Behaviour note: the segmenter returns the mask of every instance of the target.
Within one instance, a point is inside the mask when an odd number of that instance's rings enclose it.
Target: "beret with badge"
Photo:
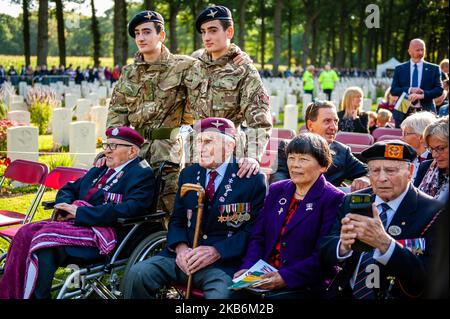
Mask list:
[[[230,10],[224,6],[223,6],[217,5],[219,6],[211,6],[202,11],[198,16],[195,23],[196,29],[200,34],[201,32],[201,25],[206,22],[214,20],[232,20],[232,15]]]
[[[123,126],[119,127],[111,128],[107,129],[105,133],[108,138],[120,139],[126,141],[127,141],[139,147],[144,143],[144,138],[135,130],[129,127],[125,126]]]
[[[391,140],[387,141],[381,141],[373,144],[373,145],[361,152],[361,157],[367,162],[371,160],[396,160],[410,162],[416,158],[417,154],[414,148],[400,140]]]
[[[163,25],[164,25],[164,20],[161,14],[158,13],[158,12],[146,10],[138,13],[132,18],[128,25],[128,31],[129,35],[133,38],[135,38],[135,28],[139,25],[143,23],[152,22],[159,23]]]
[[[225,135],[235,138],[236,133],[236,129],[234,123],[228,119],[216,117],[209,117],[197,122],[194,126],[194,130],[198,133],[209,131],[214,131],[219,133]]]

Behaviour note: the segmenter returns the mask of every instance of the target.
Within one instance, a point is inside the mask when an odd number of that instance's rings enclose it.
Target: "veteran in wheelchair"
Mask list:
[[[237,174],[239,167],[234,156],[236,130],[232,121],[222,118],[207,118],[198,122],[194,127],[197,134],[196,140],[199,150],[199,162],[184,169],[181,173],[174,208],[169,223],[166,248],[152,258],[145,258],[148,253],[142,253],[143,249],[136,249],[142,258],[129,261],[127,271],[123,279],[123,297],[136,299],[160,297],[168,286],[188,283],[186,297],[188,298],[191,287],[202,289],[205,299],[229,298],[233,296],[228,288],[232,283],[232,276],[239,266],[247,244],[250,230],[259,211],[262,207],[266,191],[265,177],[260,172],[248,178],[239,178]]]
[[[50,298],[53,278],[58,267],[73,264],[80,265],[79,273],[71,275],[82,276],[83,281],[81,289],[72,294],[65,295],[68,282],[64,284],[58,297],[85,297],[94,291],[104,298],[115,298],[117,289],[108,290],[101,280],[102,276],[120,267],[125,268],[127,260],[120,257],[127,254],[124,243],[133,248],[131,235],[139,233],[148,234],[142,231],[142,225],[156,216],[145,215],[151,213],[155,193],[159,193],[159,185],[155,186],[155,175],[149,165],[137,155],[144,140],[138,132],[128,126],[106,130],[107,140],[103,145],[107,159],[106,166],[91,168],[85,176],[72,183],[68,183],[58,191],[55,201],[53,219],[26,224],[17,233],[9,248],[4,274],[0,280],[0,298],[26,299],[31,298],[37,299]],[[165,232],[155,233],[162,239]]]

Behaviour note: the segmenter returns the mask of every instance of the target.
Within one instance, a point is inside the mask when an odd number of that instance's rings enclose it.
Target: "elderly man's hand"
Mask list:
[[[94,163],[93,163],[95,167],[100,168],[98,167],[103,167],[106,163],[106,157],[104,156],[104,152],[102,152],[98,154],[94,160]]]
[[[252,64],[253,62],[253,61],[248,54],[244,52],[239,50],[237,53],[238,53],[233,59],[233,63],[238,66],[246,65],[248,64]]]
[[[77,206],[65,203],[59,203],[55,205],[54,208],[59,210],[63,210],[70,214],[71,215],[71,216],[68,215],[67,214],[66,219],[71,219],[71,217],[72,215],[74,219],[76,216]]]
[[[175,260],[178,267],[187,275],[189,275],[188,267],[187,262],[187,255],[192,249],[185,244],[183,243],[184,244],[179,244],[176,249],[176,260]]]
[[[186,257],[187,261],[187,266],[189,274],[193,274],[220,259],[220,255],[216,249],[212,246],[198,246],[197,248],[193,249],[187,253]]]
[[[259,163],[256,159],[246,157],[248,158],[241,158],[238,162],[239,169],[236,175],[242,178],[245,176],[248,178],[251,177],[252,174],[255,175],[258,173],[260,167]]]
[[[341,219],[341,225],[342,223],[340,237],[339,256],[343,257],[344,256],[348,254],[352,249],[352,246],[355,242],[357,235],[355,231],[355,226],[350,223],[350,219],[348,215]]]
[[[272,290],[284,288],[286,285],[286,283],[278,272],[271,272],[261,276],[262,279],[263,277],[263,283],[261,284],[255,285],[255,287],[259,287],[257,288]]]
[[[233,279],[234,279],[240,276],[245,273],[248,269],[242,269],[238,271],[233,275]]]
[[[390,245],[392,239],[386,232],[380,218],[375,204],[372,204],[372,208],[373,216],[372,218],[365,216],[357,214],[347,214],[347,216],[350,220],[350,224],[354,226],[354,231],[357,235],[357,238],[361,241],[375,248],[379,249],[383,255],[388,249]]]
[[[424,92],[421,88],[415,87],[414,87],[410,89],[410,94],[422,94]]]
[[[354,179],[351,185],[351,192],[354,192],[365,188],[370,187],[371,183],[369,178],[366,176],[365,176],[358,178]]]

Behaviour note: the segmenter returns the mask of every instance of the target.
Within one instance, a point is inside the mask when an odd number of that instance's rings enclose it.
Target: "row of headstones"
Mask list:
[[[96,155],[96,126],[94,122],[80,121],[69,123],[68,122],[67,127],[69,134],[70,145],[69,148],[69,154],[73,157],[74,161],[73,166],[80,168],[90,168]],[[39,161],[38,134],[38,130],[36,127],[26,126],[15,126],[7,129],[7,156],[13,161],[17,159],[21,159],[33,161]]]

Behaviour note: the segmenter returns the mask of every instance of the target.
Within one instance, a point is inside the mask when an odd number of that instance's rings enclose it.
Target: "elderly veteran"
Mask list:
[[[401,141],[395,140],[375,143],[361,154],[368,162],[372,189],[365,190],[369,195],[367,208],[355,207],[364,202],[360,196],[362,191],[346,195],[332,230],[322,243],[321,254],[325,263],[342,269],[327,289],[330,293],[330,297],[343,297],[359,299],[403,298],[418,297],[422,294],[429,276],[427,261],[432,251],[432,230],[442,204],[410,185],[414,167],[411,162],[416,156],[415,149]]]
[[[449,120],[448,116],[446,116],[427,126],[424,131],[423,135],[423,139],[426,143],[427,149],[432,156],[434,160],[425,161],[419,166],[416,180],[414,183],[420,190],[435,198],[446,202],[448,197],[449,185],[449,144],[448,140],[449,136]]]
[[[185,283],[189,275],[193,273],[193,286],[203,290],[206,299],[231,298],[231,292],[228,288],[232,283],[232,274],[237,271],[248,242],[249,234],[259,211],[262,207],[266,192],[265,177],[261,173],[242,179],[237,176],[239,167],[234,156],[236,129],[232,121],[222,118],[206,118],[197,123],[194,128],[197,133],[196,141],[199,145],[199,163],[189,166],[181,172],[179,180],[179,190],[176,197],[174,211],[170,219],[167,240],[167,248],[158,255],[138,263],[130,269],[130,276],[124,279],[125,285],[124,298],[153,298],[161,287],[174,282]],[[197,193],[191,192],[184,197],[180,197],[180,187],[186,183],[200,184],[205,190],[205,200],[201,234],[197,248],[192,249],[196,222],[198,197]]]
[[[17,233],[9,248],[4,275],[0,283],[0,298],[33,298],[37,299],[50,298],[52,280],[58,267],[70,264],[84,264],[101,260],[115,248],[116,242],[122,238],[124,229],[114,227],[119,218],[131,218],[147,212],[151,205],[154,189],[154,174],[147,162],[138,157],[139,150],[144,140],[138,132],[128,127],[120,127],[106,130],[107,142],[103,144],[106,157],[106,166],[91,168],[85,176],[72,183],[68,183],[58,191],[56,198],[55,213],[58,217],[57,220],[46,220],[24,225]]]
[[[269,281],[258,288],[271,290],[267,297],[299,298],[315,297],[323,283],[319,254],[319,242],[329,231],[337,215],[338,209],[344,194],[325,179],[324,174],[332,162],[330,149],[326,140],[317,134],[306,133],[294,138],[288,145],[286,150],[288,166],[291,178],[270,185],[269,192],[252,232],[249,245],[240,270],[234,276],[238,277],[260,259],[266,260],[279,271],[271,272],[263,276]]]

